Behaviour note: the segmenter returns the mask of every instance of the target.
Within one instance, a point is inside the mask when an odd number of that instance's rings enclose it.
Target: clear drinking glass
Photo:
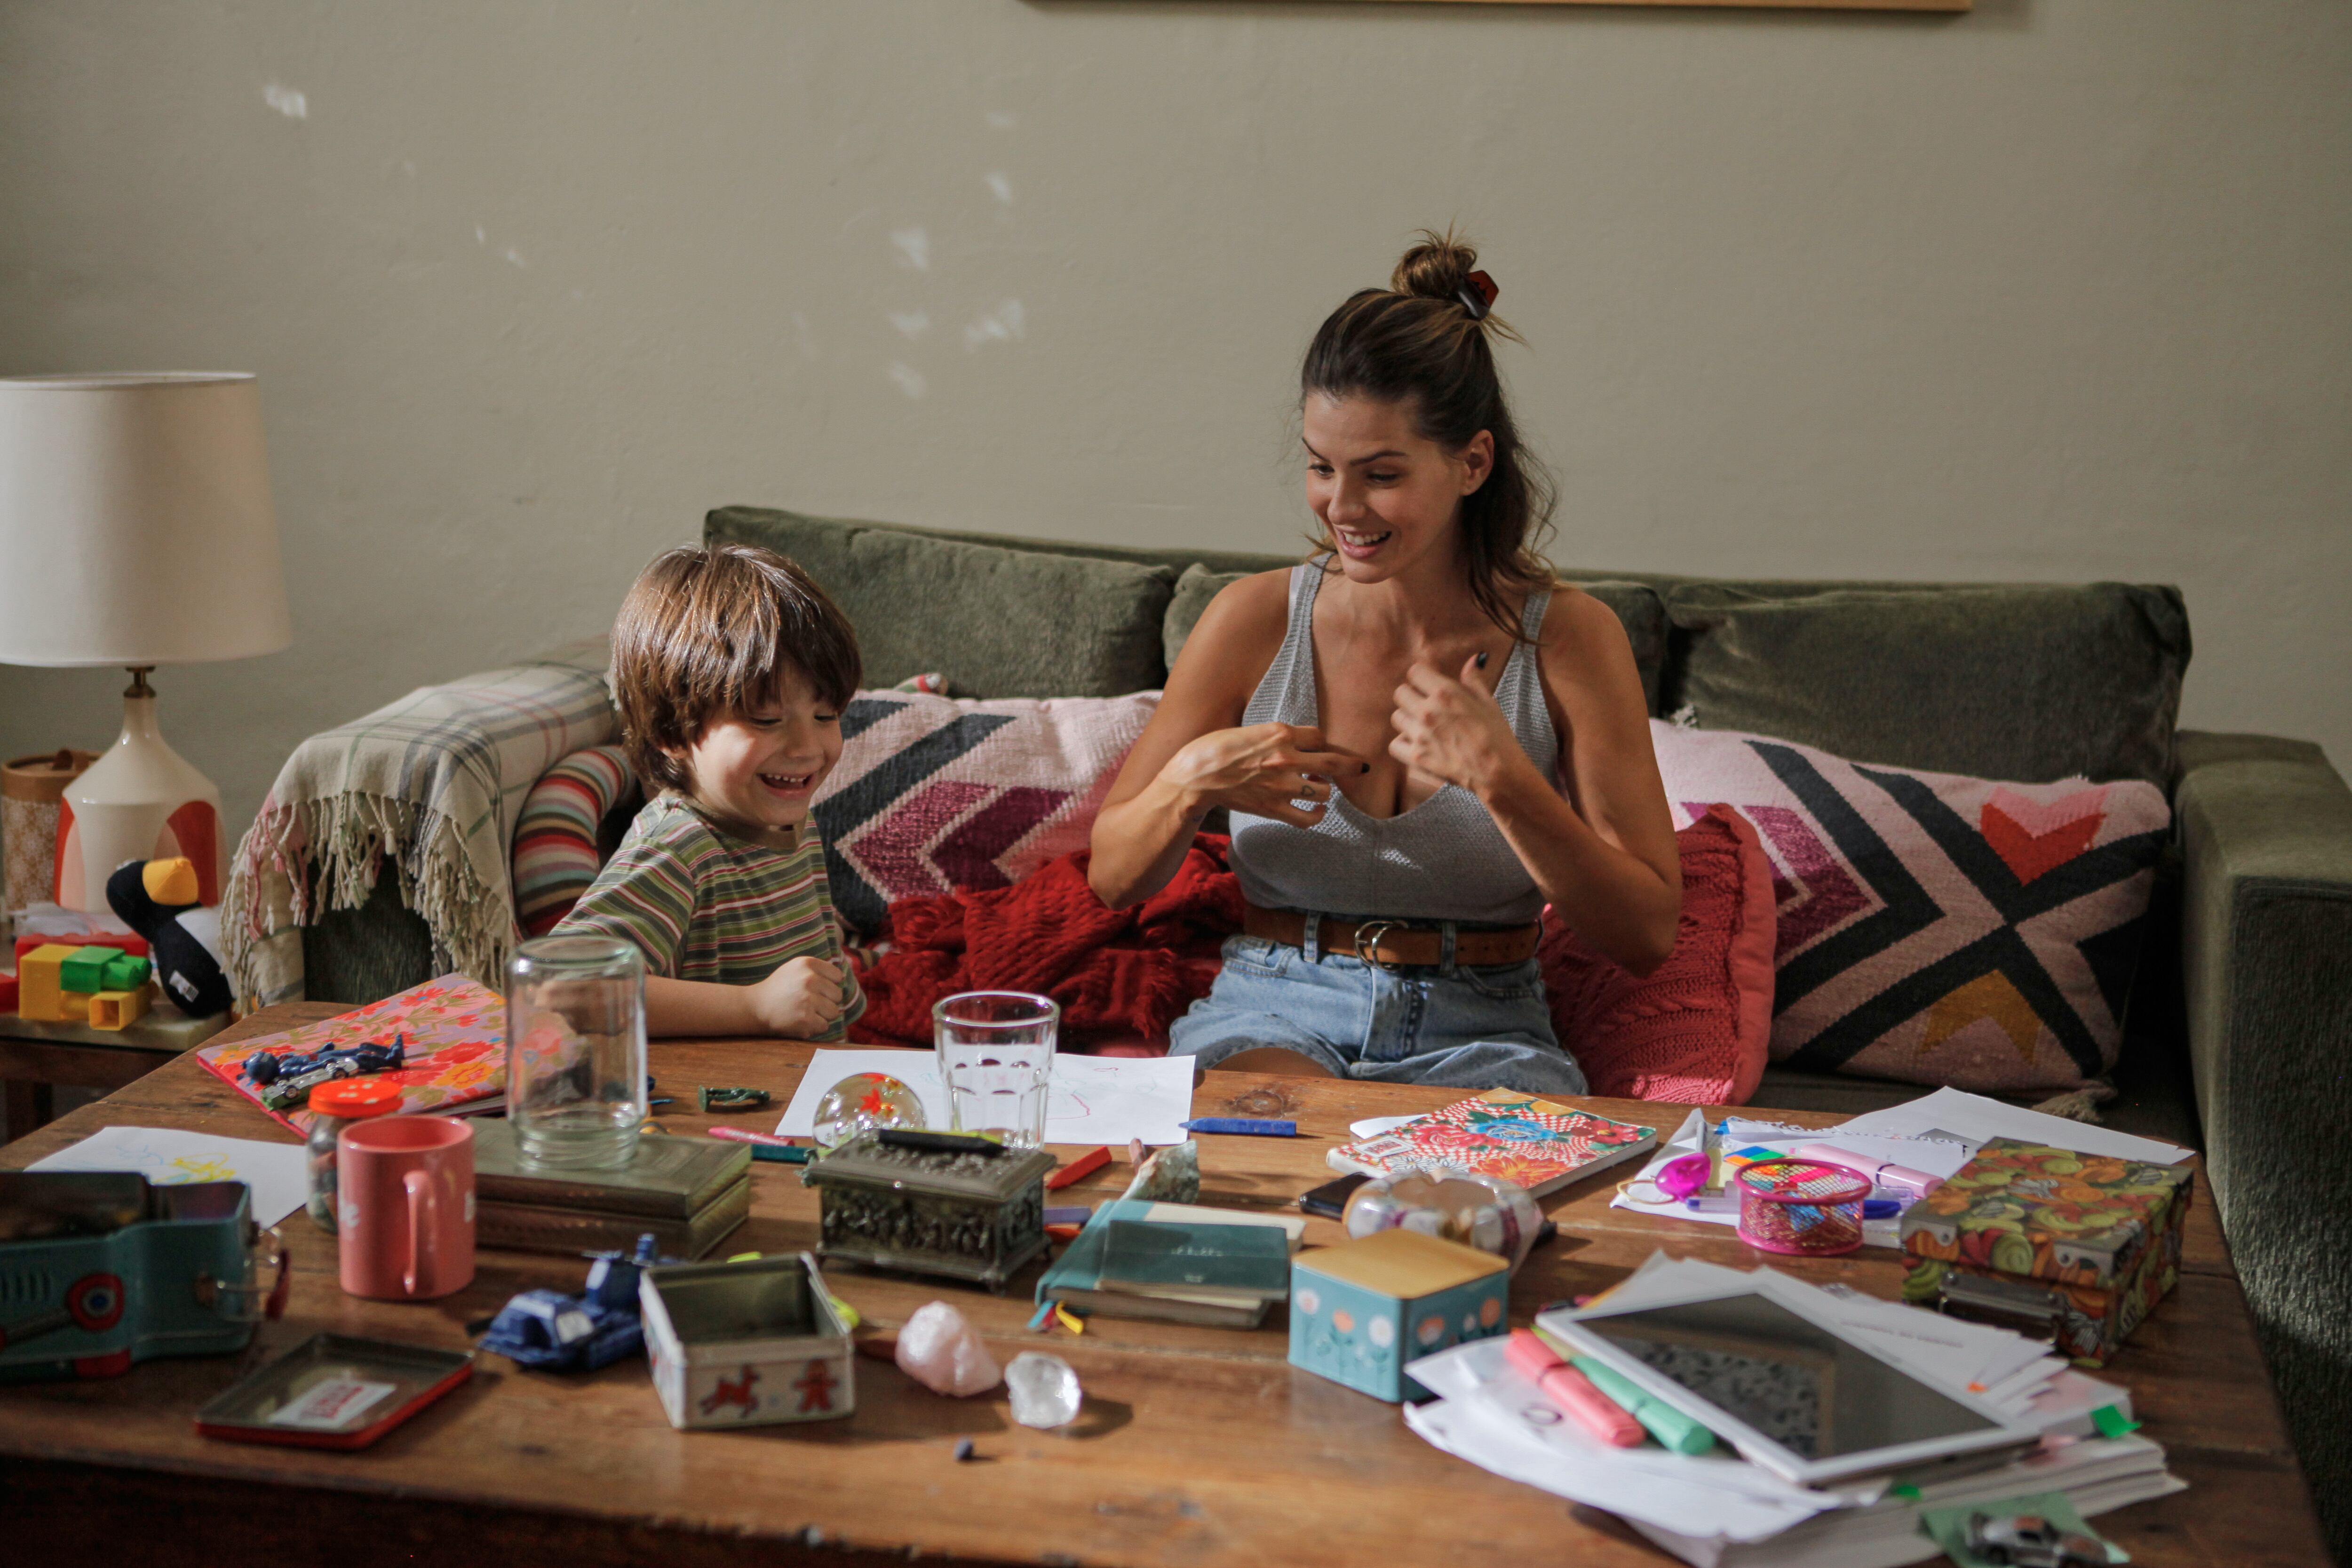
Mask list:
[[[523,1159],[557,1167],[610,1167],[626,1164],[634,1155],[648,1106],[643,960],[639,949],[626,941],[598,936],[562,936],[528,940],[516,950],[508,965],[508,1121],[515,1130]]]
[[[1050,1081],[1060,1014],[1059,1005],[1044,996],[1011,992],[977,992],[950,996],[933,1007],[939,1072],[948,1096],[951,1125],[954,1131],[997,1134],[1009,1146],[1034,1148],[1044,1142]]]

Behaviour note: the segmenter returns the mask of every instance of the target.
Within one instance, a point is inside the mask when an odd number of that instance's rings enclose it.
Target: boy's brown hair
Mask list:
[[[800,565],[755,545],[728,544],[669,550],[646,567],[623,602],[613,636],[613,674],[628,760],[649,787],[688,788],[688,768],[667,750],[691,748],[715,719],[751,710],[772,694],[781,669],[795,668],[823,701],[836,710],[845,707],[860,681],[862,666],[854,631],[840,610]]]

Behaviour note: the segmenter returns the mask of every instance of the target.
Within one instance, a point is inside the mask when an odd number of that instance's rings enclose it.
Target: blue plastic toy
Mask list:
[[[654,1235],[640,1236],[633,1257],[616,1251],[588,1254],[593,1260],[583,1291],[574,1297],[543,1288],[517,1294],[492,1320],[480,1346],[535,1370],[590,1372],[644,1352],[637,1280],[645,1269],[656,1264],[680,1260],[657,1257]]]

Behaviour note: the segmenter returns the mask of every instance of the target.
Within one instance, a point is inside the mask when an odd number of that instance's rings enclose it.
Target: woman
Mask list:
[[[1306,487],[1323,547],[1304,564],[1234,583],[1202,614],[1094,827],[1090,882],[1112,908],[1136,903],[1166,884],[1212,807],[1231,812],[1233,865],[1250,909],[1213,991],[1174,1025],[1171,1051],[1216,1066],[1533,1092],[1581,1093],[1585,1078],[1554,1037],[1534,954],[1544,904],[1593,948],[1640,973],[1661,963],[1674,942],[1680,905],[1680,870],[1630,643],[1609,608],[1554,578],[1532,543],[1548,526],[1549,488],[1520,443],[1496,370],[1489,337],[1516,335],[1489,310],[1496,290],[1468,246],[1430,234],[1398,263],[1390,289],[1356,293],[1318,330],[1301,372]]]

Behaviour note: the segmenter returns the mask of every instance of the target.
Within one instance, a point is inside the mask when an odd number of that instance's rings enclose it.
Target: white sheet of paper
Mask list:
[[[236,1139],[173,1129],[112,1125],[26,1167],[33,1171],[134,1172],[156,1185],[240,1179],[251,1188],[250,1214],[257,1224],[270,1226],[304,1205],[308,1191],[307,1157],[303,1145]]]
[[[2095,1155],[2163,1164],[2178,1163],[2189,1158],[2191,1152],[2172,1144],[2011,1106],[2000,1101],[1948,1088],[1916,1100],[1853,1118],[1824,1136],[1832,1139],[1835,1132],[1915,1135],[1938,1130],[1982,1143],[1997,1137],[2049,1144]]]
[[[1118,1146],[1139,1138],[1149,1146],[1185,1142],[1191,1135],[1181,1124],[1191,1116],[1194,1063],[1188,1058],[1105,1058],[1057,1054],[1055,1060],[1045,1137],[1048,1143]],[[812,1137],[816,1106],[825,1093],[843,1079],[862,1072],[883,1072],[904,1081],[921,1100],[933,1126],[948,1126],[946,1100],[934,1057],[925,1051],[847,1049],[817,1051],[775,1131],[781,1136]]]

